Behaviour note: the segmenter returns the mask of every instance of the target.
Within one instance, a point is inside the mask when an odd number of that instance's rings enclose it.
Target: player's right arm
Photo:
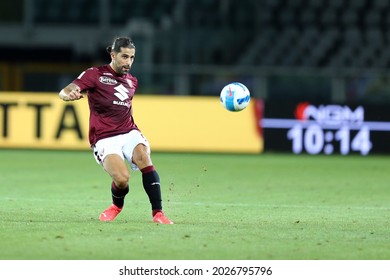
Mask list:
[[[80,87],[74,83],[70,83],[69,85],[64,88],[60,91],[59,96],[62,100],[67,101],[72,101],[80,99],[84,97],[82,93],[80,91]]]

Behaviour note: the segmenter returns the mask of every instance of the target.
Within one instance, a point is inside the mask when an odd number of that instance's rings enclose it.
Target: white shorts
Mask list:
[[[107,155],[111,154],[115,154],[119,155],[122,159],[126,159],[130,165],[133,170],[140,170],[132,161],[133,150],[138,144],[142,144],[146,146],[150,155],[150,146],[147,140],[139,130],[133,130],[128,133],[115,136],[99,140],[93,148],[93,153],[96,160],[98,164],[102,165],[104,160]]]

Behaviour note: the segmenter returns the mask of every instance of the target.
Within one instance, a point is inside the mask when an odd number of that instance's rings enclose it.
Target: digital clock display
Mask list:
[[[280,150],[284,151],[289,150],[296,154],[304,153],[313,154],[331,154],[338,153],[344,155],[352,153],[358,153],[362,155],[367,155],[373,152],[386,153],[390,152],[389,146],[390,142],[390,122],[382,121],[386,114],[389,115],[388,110],[384,108],[376,108],[371,106],[355,105],[356,106],[335,104],[325,105],[315,105],[304,102],[290,108],[277,106],[279,108],[265,106],[265,116],[260,122],[260,126],[264,131],[264,135],[265,151],[274,150]]]

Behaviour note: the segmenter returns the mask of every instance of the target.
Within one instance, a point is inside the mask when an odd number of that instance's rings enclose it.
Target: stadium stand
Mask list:
[[[45,25],[56,25],[73,27],[103,24],[101,20],[108,22],[109,28],[117,28],[138,20],[149,22],[155,30],[153,57],[155,63],[210,64],[228,65],[232,64],[261,66],[306,67],[360,67],[381,68],[390,66],[389,56],[386,50],[390,43],[390,2],[386,0],[250,0],[235,1],[231,0],[201,0],[193,1],[171,0],[112,0],[108,1],[82,0],[33,0],[33,22],[36,26]],[[103,14],[99,7],[99,3],[106,5]]]
[[[261,97],[274,95],[273,88],[282,93],[295,81],[297,85],[293,91],[301,95],[303,80],[314,80],[307,94],[313,97],[318,90],[316,85],[323,83],[321,97],[329,96],[339,102],[350,97],[355,100],[369,95],[369,86],[382,76],[387,77],[390,64],[390,1],[385,0],[185,0],[0,0],[0,34],[7,34],[0,37],[0,89],[15,90],[36,90],[35,77],[39,75],[52,75],[53,63],[62,65],[54,77],[46,80],[53,82],[44,90],[52,90],[69,77],[78,72],[75,66],[99,63],[107,59],[105,48],[115,35],[131,35],[138,46],[136,74],[144,81],[144,92],[163,92],[169,94],[197,94],[214,95],[225,82],[232,79],[244,80],[249,86],[256,85],[254,94]],[[376,90],[373,95],[390,97],[384,89],[379,95]],[[19,78],[11,80],[5,79],[16,72]],[[9,56],[10,51],[18,51],[18,56]],[[287,87],[277,85],[284,82],[288,83]]]
[[[266,23],[259,28],[258,37],[254,38],[250,48],[240,59],[239,63],[246,65],[250,64],[267,66],[320,67],[355,67],[359,68],[366,67],[373,68],[390,66],[386,48],[389,43],[387,39],[388,21],[387,16],[390,6],[389,1],[379,0],[370,1],[360,0],[343,1],[335,0],[298,0],[280,1],[271,1],[273,5],[264,5],[262,9],[267,9],[267,13],[272,15]],[[273,47],[266,47],[267,41]],[[265,58],[264,53],[268,53]]]

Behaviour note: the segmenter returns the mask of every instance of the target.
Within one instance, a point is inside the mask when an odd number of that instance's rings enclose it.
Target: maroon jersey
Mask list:
[[[92,147],[98,140],[105,138],[126,133],[134,129],[138,129],[134,121],[132,114],[132,100],[138,84],[137,79],[130,74],[123,75],[117,74],[108,64],[103,66],[90,68],[80,74],[78,78],[72,82],[79,86],[81,91],[87,91],[88,101],[90,110],[89,133],[89,141]]]

